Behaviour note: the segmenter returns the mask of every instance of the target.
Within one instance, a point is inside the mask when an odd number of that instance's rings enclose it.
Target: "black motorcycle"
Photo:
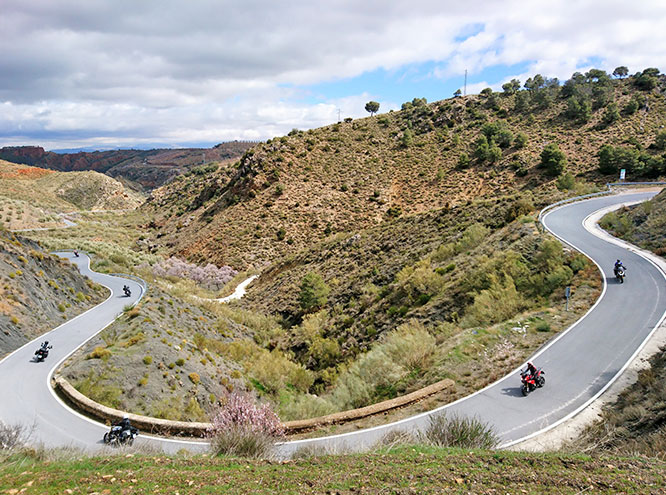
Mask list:
[[[122,426],[115,425],[111,427],[110,431],[104,434],[103,441],[107,444],[114,446],[119,446],[124,445],[131,446],[138,435],[138,429],[134,427],[130,427],[129,429],[123,429]]]
[[[616,279],[619,283],[623,283],[626,275],[625,276],[625,271],[624,267],[619,267],[614,269]]]
[[[131,295],[131,291],[129,287],[130,286],[125,285],[123,288],[124,294],[126,297],[130,297]]]
[[[36,351],[35,352],[35,361],[38,362],[42,362],[48,357],[49,351],[53,346],[48,344],[48,342],[46,342],[42,344],[42,346]]]

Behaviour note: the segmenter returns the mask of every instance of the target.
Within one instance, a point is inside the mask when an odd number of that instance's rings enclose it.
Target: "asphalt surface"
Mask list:
[[[606,279],[603,295],[588,314],[537,352],[530,360],[546,371],[547,385],[524,398],[521,393],[518,370],[480,391],[442,408],[394,423],[340,435],[284,443],[278,447],[279,455],[288,456],[303,447],[335,452],[363,450],[375,444],[391,431],[407,431],[427,427],[431,416],[441,414],[474,416],[492,425],[499,434],[503,445],[508,445],[547,429],[582,409],[615,379],[662,320],[666,311],[666,279],[661,271],[649,261],[623,248],[599,239],[584,229],[581,223],[588,215],[612,204],[645,200],[656,194],[652,192],[605,197],[572,204],[551,211],[544,218],[545,225],[556,235],[584,252],[600,265]],[[122,313],[123,309],[140,298],[143,289],[137,282],[90,271],[87,257],[74,258],[71,253],[60,253],[79,266],[81,273],[112,289],[112,295],[103,303],[14,352],[0,362],[0,419],[9,424],[18,423],[33,427],[32,442],[49,446],[71,446],[91,450],[100,449],[106,427],[72,410],[56,397],[49,384],[51,374],[63,360]],[[137,442],[152,444],[170,453],[180,449],[203,450],[206,446],[199,441],[165,439],[141,435]],[[42,340],[49,340],[54,346],[45,362],[33,363],[33,355]],[[625,284],[615,283],[612,264],[620,257],[627,268]],[[132,297],[123,297],[122,287],[125,283],[131,286]]]

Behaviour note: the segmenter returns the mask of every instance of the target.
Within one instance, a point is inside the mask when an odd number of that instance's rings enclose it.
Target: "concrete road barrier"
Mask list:
[[[60,376],[55,376],[52,384],[56,391],[71,405],[77,409],[101,421],[112,423],[119,422],[126,413],[132,424],[144,432],[148,433],[177,436],[205,437],[211,423],[175,421],[128,413],[102,405],[85,396],[73,387],[67,380]],[[446,379],[406,395],[364,407],[314,418],[286,422],[284,424],[287,435],[309,431],[326,426],[345,423],[371,416],[385,413],[391,410],[409,405],[454,386],[453,380]]]

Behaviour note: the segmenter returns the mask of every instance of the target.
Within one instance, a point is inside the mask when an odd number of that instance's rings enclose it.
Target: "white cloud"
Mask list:
[[[0,59],[0,102],[4,111],[0,117],[0,145],[27,139],[48,139],[68,147],[75,141],[171,142],[218,141],[229,139],[263,139],[290,131],[291,127],[308,128],[336,121],[339,108],[344,116],[361,116],[366,99],[380,99],[381,88],[350,89],[347,95],[311,100],[298,87],[354,77],[380,68],[395,72],[409,64],[436,62],[433,76],[445,79],[459,76],[468,68],[471,78],[489,67],[528,64],[521,80],[536,73],[563,79],[596,59],[607,71],[624,64],[634,71],[649,66],[666,67],[666,3],[660,0],[629,3],[618,0],[527,2],[521,0],[450,2],[423,0],[404,2],[333,0],[324,3],[302,0],[286,2],[255,0],[241,2],[154,0],[130,1],[4,0],[0,26],[3,34],[3,55]],[[469,84],[468,92],[488,86],[495,87],[514,76],[500,75],[498,80]],[[470,26],[482,26],[461,42],[456,37],[470,32]],[[382,101],[382,112],[399,105]]]

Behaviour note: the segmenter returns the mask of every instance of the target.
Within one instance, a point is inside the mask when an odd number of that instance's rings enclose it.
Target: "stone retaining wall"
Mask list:
[[[211,423],[189,422],[167,420],[128,413],[99,404],[79,392],[64,378],[58,376],[53,379],[53,386],[71,405],[97,419],[106,422],[118,422],[126,413],[134,426],[147,433],[204,437]],[[291,421],[284,423],[287,434],[293,434],[316,429],[323,426],[345,423],[370,416],[379,414],[414,403],[434,394],[453,387],[454,383],[451,379],[446,379],[406,395],[361,408],[303,420]]]

